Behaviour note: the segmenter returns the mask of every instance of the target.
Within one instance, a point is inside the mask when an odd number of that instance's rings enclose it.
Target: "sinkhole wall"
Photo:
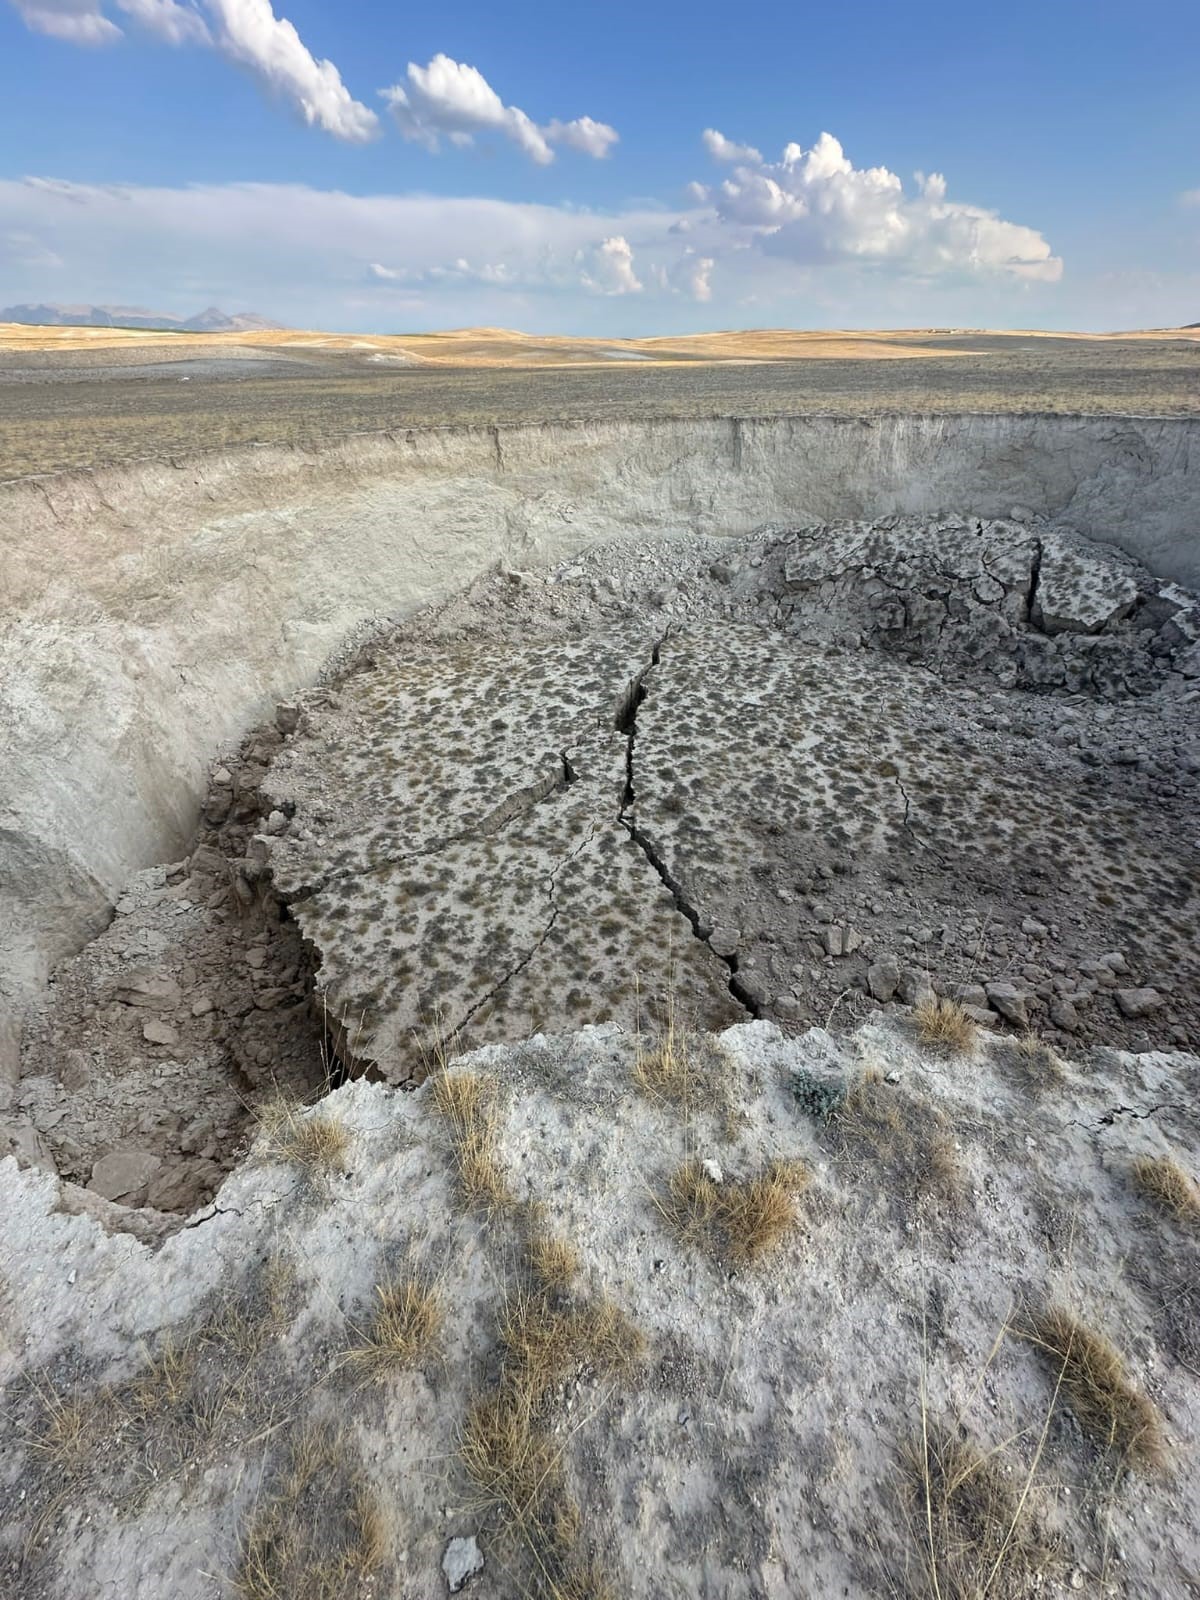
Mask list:
[[[902,511],[958,510],[995,515],[1025,506],[1121,546],[1157,573],[1200,588],[1200,422],[1168,419],[974,415],[922,417],[669,420],[434,429],[345,437],[317,449],[262,447],[0,484],[0,1055],[5,1020],[53,962],[102,926],[115,892],[133,869],[182,851],[213,753],[307,683],[350,631],[370,616],[398,617],[448,594],[497,561],[522,568],[558,560],[599,541],[690,534],[742,536],[770,523],[801,524]]]

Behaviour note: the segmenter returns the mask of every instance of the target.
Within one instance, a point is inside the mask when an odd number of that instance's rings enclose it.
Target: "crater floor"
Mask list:
[[[768,1019],[793,1032],[813,1024],[840,1028],[938,993],[959,999],[984,1028],[1035,1032],[1058,1047],[1187,1048],[1200,1038],[1197,824],[1200,611],[1195,598],[1116,552],[1022,513],[1001,521],[951,516],[770,531],[744,543],[690,539],[598,550],[552,572],[496,571],[444,607],[366,643],[340,671],[215,766],[201,830],[188,857],[135,878],[105,933],[63,965],[24,1034],[21,1081],[3,1127],[10,1149],[123,1206],[184,1215],[208,1197],[244,1149],[259,1106],[281,1089],[307,1095],[348,1068],[401,1084],[419,1080],[447,1042],[490,1043],[612,1020],[629,1032]]]

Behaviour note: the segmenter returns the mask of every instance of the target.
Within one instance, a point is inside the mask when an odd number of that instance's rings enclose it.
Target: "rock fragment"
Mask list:
[[[442,1559],[442,1568],[450,1594],[457,1593],[473,1578],[484,1570],[484,1557],[474,1536],[453,1538],[448,1543]]]
[[[1115,993],[1116,1004],[1126,1018],[1137,1019],[1150,1015],[1164,1004],[1164,997],[1155,989],[1151,987],[1118,989]]]
[[[113,1151],[96,1162],[93,1167],[89,1190],[108,1200],[134,1206],[142,1204],[146,1197],[147,1186],[162,1165],[160,1157],[141,1150]]]
[[[175,979],[166,974],[145,969],[135,969],[116,989],[116,999],[127,1006],[164,1011],[173,1010],[182,1003],[182,991]]]
[[[867,979],[869,993],[877,1000],[884,1003],[892,1000],[900,983],[901,974],[898,962],[893,955],[882,955],[868,968]]]
[[[1024,1028],[1028,1026],[1027,995],[1009,981],[997,981],[984,985],[987,999],[992,1008],[1006,1020],[1018,1027]]]

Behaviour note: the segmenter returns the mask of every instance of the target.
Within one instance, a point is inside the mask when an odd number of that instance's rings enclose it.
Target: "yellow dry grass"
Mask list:
[[[530,1267],[536,1279],[544,1288],[562,1294],[568,1291],[579,1270],[580,1262],[579,1253],[571,1242],[560,1235],[550,1233],[538,1228],[531,1235],[528,1245]]]
[[[258,1500],[243,1533],[235,1590],[245,1600],[366,1600],[375,1592],[369,1577],[383,1562],[387,1545],[386,1523],[380,1501],[358,1465],[346,1435],[330,1425],[313,1425],[298,1431],[291,1439],[276,1484]]]
[[[461,1459],[485,1506],[499,1510],[503,1527],[527,1561],[531,1581],[523,1592],[544,1600],[607,1600],[613,1593],[602,1568],[584,1556],[581,1547],[582,1514],[568,1487],[560,1446],[553,1431],[553,1398],[571,1374],[585,1371],[614,1380],[630,1377],[643,1358],[646,1343],[640,1331],[611,1299],[599,1296],[564,1305],[543,1289],[522,1286],[506,1300],[498,1330],[504,1360],[496,1390],[477,1396],[468,1411],[460,1447]]]
[[[445,1311],[441,1296],[435,1288],[420,1278],[411,1276],[378,1286],[376,1291],[378,1303],[370,1323],[359,1331],[358,1340],[347,1353],[349,1363],[371,1379],[381,1379],[417,1364],[428,1356],[443,1327]]]
[[[321,1109],[309,1110],[296,1102],[281,1098],[266,1104],[257,1114],[265,1149],[273,1158],[295,1166],[309,1180],[318,1181],[344,1168],[351,1144],[350,1134],[343,1122],[328,1110]]]
[[[768,362],[790,360],[856,360],[948,358],[973,352],[926,345],[930,330],[830,330],[752,329],[634,339],[525,334],[515,330],[483,327],[406,335],[329,333],[316,330],[253,330],[203,334],[141,329],[38,326],[0,323],[0,351],[58,350],[103,351],[119,356],[124,351],[155,349],[176,360],[219,356],[223,350],[311,351],[387,357],[406,365],[445,367],[512,367],[602,364],[608,367],[623,365],[612,356],[632,356],[629,367],[684,362]],[[1075,340],[1082,346],[1121,338],[1150,342],[1196,337],[1190,331],[1163,329],[1110,334],[1075,333],[1046,335],[1034,330],[973,330],[991,339],[1044,337]]]
[[[1056,1561],[1055,1551],[1043,1533],[1030,1490],[1030,1475],[1006,1471],[1001,1453],[981,1450],[972,1440],[923,1416],[920,1434],[900,1453],[905,1476],[905,1512],[914,1545],[921,1551],[922,1590],[929,1600],[1022,1600],[1039,1590]]]
[[[1021,1334],[1043,1354],[1081,1426],[1102,1449],[1114,1451],[1124,1463],[1150,1470],[1162,1465],[1166,1456],[1161,1417],[1155,1405],[1127,1376],[1123,1359],[1113,1344],[1063,1307],[1051,1307],[1033,1315]]]
[[[858,1163],[867,1156],[884,1168],[898,1195],[913,1202],[936,1202],[952,1209],[962,1204],[965,1194],[964,1175],[946,1119],[930,1102],[888,1083],[877,1069],[864,1071],[849,1087],[845,1099],[831,1116],[829,1127],[844,1159]]]
[[[930,1048],[950,1054],[964,1054],[974,1049],[978,1036],[978,1026],[961,1004],[945,997],[924,1002],[913,1010],[913,1019],[921,1042]]]
[[[464,1199],[471,1206],[489,1213],[511,1206],[514,1198],[498,1158],[499,1127],[496,1114],[497,1088],[495,1081],[477,1073],[458,1071],[441,1071],[433,1078],[432,1097],[434,1109],[446,1122],[450,1131],[460,1188]]]
[[[1140,1193],[1161,1210],[1179,1221],[1193,1223],[1200,1222],[1200,1187],[1187,1171],[1172,1156],[1164,1155],[1155,1157],[1140,1157],[1133,1162],[1131,1170],[1133,1182]]]
[[[684,1239],[704,1245],[734,1264],[754,1264],[775,1250],[798,1225],[796,1197],[810,1182],[810,1172],[800,1162],[774,1163],[763,1173],[743,1181],[729,1180],[718,1182],[708,1172],[702,1162],[693,1158],[682,1163],[671,1175],[661,1209]]]

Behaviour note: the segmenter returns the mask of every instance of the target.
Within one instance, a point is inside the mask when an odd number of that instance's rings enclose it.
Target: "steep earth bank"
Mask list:
[[[179,854],[194,829],[210,755],[308,682],[356,627],[412,613],[498,561],[527,568],[611,539],[740,536],[767,525],[797,526],[853,515],[966,507],[978,515],[1049,514],[1118,544],[1160,576],[1196,583],[1200,482],[1194,421],[974,416],[950,417],[736,419],[431,430],[355,438],[312,451],[265,448],[0,486],[6,558],[0,595],[0,721],[8,739],[0,789],[0,1005],[10,1008],[45,976],[49,963],[102,927],[117,893],[135,868]]]

